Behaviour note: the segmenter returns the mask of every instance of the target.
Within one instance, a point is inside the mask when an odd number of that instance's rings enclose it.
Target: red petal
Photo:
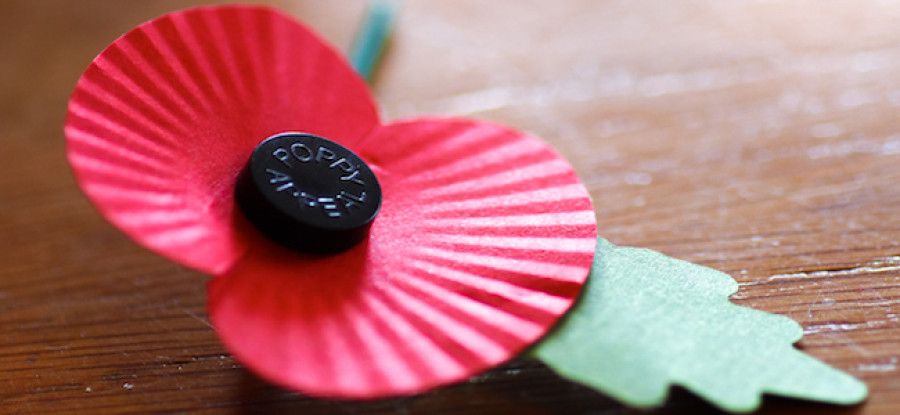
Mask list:
[[[303,26],[270,8],[243,6],[201,8],[169,14],[141,25],[113,43],[96,58],[78,82],[70,102],[65,130],[68,141],[68,156],[81,187],[105,217],[139,243],[179,263],[212,274],[220,274],[234,264],[247,248],[243,233],[234,228],[234,179],[257,143],[271,135],[285,131],[303,131],[323,136],[352,147],[378,124],[376,109],[365,85],[338,53]]]
[[[311,395],[362,398],[418,393],[439,385],[460,381],[507,360],[541,337],[573,303],[589,271],[596,242],[595,218],[588,193],[565,160],[540,140],[496,125],[460,120],[423,120],[385,126],[376,130],[358,150],[377,173],[384,193],[383,205],[366,243],[338,256],[313,257],[292,252],[261,240],[231,272],[211,282],[208,302],[211,317],[224,343],[242,363],[273,382]]]

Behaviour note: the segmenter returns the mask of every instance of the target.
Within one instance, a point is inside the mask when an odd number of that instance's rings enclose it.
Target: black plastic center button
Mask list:
[[[378,212],[381,201],[381,188],[373,172],[358,156],[348,149],[330,140],[310,134],[290,132],[275,135],[260,143],[253,152],[249,162],[239,175],[235,191],[236,201],[246,216],[264,235],[281,244],[297,250],[314,253],[335,253],[351,248],[366,238],[371,224]]]

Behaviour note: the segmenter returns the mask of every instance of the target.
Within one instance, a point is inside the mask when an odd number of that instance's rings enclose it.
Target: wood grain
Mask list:
[[[573,163],[595,198],[601,234],[617,244],[647,247],[727,272],[741,284],[735,303],[795,318],[807,331],[800,348],[866,381],[872,392],[867,404],[844,408],[767,398],[760,413],[900,413],[900,117],[900,4],[884,1],[641,2],[576,0],[564,2],[423,0],[404,4],[395,37],[373,87],[388,119],[429,114],[465,115],[508,124],[545,138]],[[626,413],[631,411],[590,390],[561,380],[537,363],[519,359],[465,383],[415,397],[359,403],[310,399],[269,386],[244,370],[221,348],[206,321],[204,305],[205,276],[180,268],[140,248],[100,219],[76,187],[64,159],[62,128],[66,102],[78,76],[97,53],[119,35],[148,18],[198,2],[175,1],[125,2],[44,0],[0,2],[0,334],[0,413],[208,412],[213,413]],[[356,1],[275,3],[313,26],[340,48],[348,46],[364,4]],[[661,413],[698,413],[712,409],[686,392],[677,391]]]

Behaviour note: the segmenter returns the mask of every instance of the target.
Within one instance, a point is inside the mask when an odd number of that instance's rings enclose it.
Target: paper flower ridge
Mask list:
[[[499,125],[471,120],[429,118],[382,124],[365,84],[332,48],[302,25],[268,7],[220,5],[172,13],[143,24],[114,42],[96,58],[75,86],[65,127],[67,155],[79,184],[103,216],[138,243],[178,263],[214,276],[208,287],[208,313],[223,343],[243,365],[274,383],[315,396],[369,398],[416,393],[464,379],[509,359],[542,336],[572,304],[589,273],[596,242],[596,224],[589,195],[569,164],[541,140]],[[361,156],[377,175],[383,191],[382,209],[365,242],[339,255],[314,256],[288,250],[262,237],[234,207],[234,180],[256,145],[268,136],[289,131],[307,132],[334,140]]]

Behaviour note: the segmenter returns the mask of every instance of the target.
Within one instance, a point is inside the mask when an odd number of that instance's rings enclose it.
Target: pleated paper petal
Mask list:
[[[225,343],[241,362],[273,382],[314,395],[365,398],[421,392],[436,386],[462,380],[505,361],[541,337],[572,304],[588,274],[596,242],[595,219],[588,193],[568,164],[540,140],[496,125],[458,120],[423,120],[380,127],[358,150],[378,175],[384,193],[383,206],[366,243],[336,257],[309,257],[263,241],[254,244],[247,257],[232,272],[211,282],[208,301],[211,320]]]
[[[105,217],[139,243],[179,263],[212,274],[220,274],[232,266],[246,250],[246,240],[235,226],[233,190],[236,175],[256,145],[270,135],[286,131],[302,131],[324,136],[350,147],[378,124],[377,111],[365,85],[337,52],[300,24],[271,9],[262,7],[229,6],[202,8],[169,14],[139,26],[113,43],[96,58],[78,82],[70,102],[65,131],[68,141],[68,157],[80,185]]]

